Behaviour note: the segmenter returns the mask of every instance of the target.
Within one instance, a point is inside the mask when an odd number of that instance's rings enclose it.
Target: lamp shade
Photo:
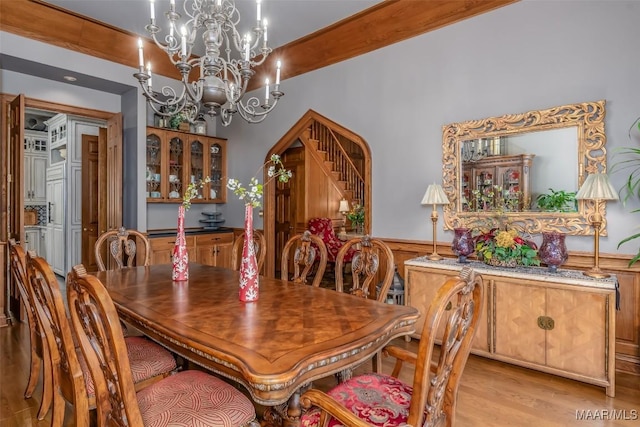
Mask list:
[[[342,199],[341,201],[340,199],[339,209],[338,211],[342,213],[345,213],[350,211],[350,207],[348,202],[346,199]]]
[[[438,184],[433,184],[429,185],[423,198],[421,203],[424,205],[445,205],[449,203],[449,201],[442,187]]]
[[[609,176],[603,173],[597,173],[593,174],[589,174],[577,193],[576,195],[576,199],[581,200],[618,200],[619,198],[617,192],[610,182],[608,177]]]

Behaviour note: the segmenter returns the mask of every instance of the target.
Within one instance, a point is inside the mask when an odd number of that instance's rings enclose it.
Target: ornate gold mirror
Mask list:
[[[556,231],[572,235],[594,234],[587,217],[595,212],[595,202],[570,200],[558,211],[544,211],[539,195],[558,193],[570,194],[578,191],[588,173],[606,172],[606,137],[604,132],[605,100],[567,105],[541,110],[450,124],[443,127],[443,187],[451,203],[444,208],[445,229],[483,227],[495,220],[507,221],[511,227],[531,233]],[[605,213],[605,205],[601,202],[601,213]],[[604,222],[601,233],[606,231]]]

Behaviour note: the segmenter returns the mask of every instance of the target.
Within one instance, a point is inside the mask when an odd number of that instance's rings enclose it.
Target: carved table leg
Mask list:
[[[309,384],[296,391],[289,399],[288,402],[275,406],[265,408],[262,421],[261,423],[262,427],[299,427],[302,413],[302,408],[300,402],[300,397],[303,392],[310,388]]]

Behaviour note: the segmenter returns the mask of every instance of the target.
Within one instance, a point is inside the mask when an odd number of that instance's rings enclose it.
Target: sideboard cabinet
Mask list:
[[[187,249],[190,261],[197,262],[203,264],[231,268],[231,256],[234,239],[234,234],[231,230],[230,232],[208,233],[185,236]],[[171,263],[176,237],[173,236],[169,237],[152,237],[149,239],[151,247],[150,263],[153,265],[158,264],[166,264]]]
[[[188,183],[197,183],[208,176],[211,181],[198,189],[198,193],[191,203],[226,203],[226,140],[219,138],[160,128],[147,127],[146,148],[146,173],[147,201],[151,203],[180,203]]]
[[[485,294],[480,321],[472,347],[473,353],[487,357],[605,387],[607,396],[615,395],[615,324],[616,278],[592,279],[585,276],[580,271],[562,270],[555,274],[549,273],[543,268],[522,268],[514,269],[494,268],[479,262],[470,262],[475,271],[482,275]],[[457,275],[463,266],[453,258],[435,262],[423,257],[405,261],[406,303],[420,310],[423,319],[436,292],[449,277]],[[424,325],[419,320],[413,337],[419,338]],[[439,337],[443,331],[437,331]]]

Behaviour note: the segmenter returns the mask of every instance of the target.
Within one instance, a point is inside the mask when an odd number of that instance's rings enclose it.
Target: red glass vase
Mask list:
[[[454,228],[454,238],[452,244],[452,252],[458,256],[458,261],[461,263],[467,263],[467,257],[474,252],[475,246],[473,238],[471,234],[471,230],[467,228]]]
[[[175,281],[184,281],[188,280],[189,274],[189,266],[188,253],[186,247],[186,243],[184,225],[185,210],[184,206],[180,206],[178,214],[178,226],[177,235],[174,247],[172,259],[173,264],[172,275],[172,279]]]
[[[253,208],[249,203],[245,207],[245,221],[244,225],[245,231],[240,269],[239,299],[244,302],[257,301],[259,293],[259,274],[256,257],[255,246],[253,240]]]
[[[541,261],[547,265],[549,271],[556,272],[558,267],[568,260],[568,255],[565,240],[565,234],[557,232],[543,232],[543,241],[538,252]]]

